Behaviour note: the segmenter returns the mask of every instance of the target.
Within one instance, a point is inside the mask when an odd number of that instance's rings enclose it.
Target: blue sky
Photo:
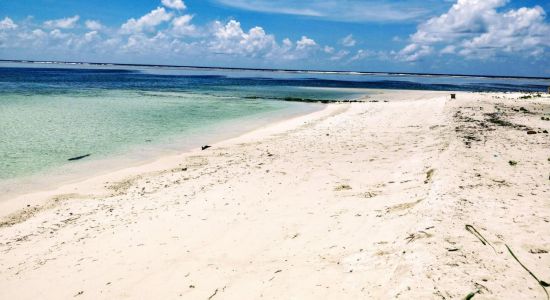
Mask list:
[[[65,0],[0,0],[0,59],[72,60],[131,63],[148,63],[211,66],[318,69],[337,70],[425,72],[541,76],[550,76],[550,21],[547,14],[550,10],[550,1],[534,0],[314,0],[305,1],[287,0],[105,0],[86,1]]]

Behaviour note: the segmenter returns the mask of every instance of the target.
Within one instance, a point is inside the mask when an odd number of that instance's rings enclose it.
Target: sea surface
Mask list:
[[[439,76],[418,76],[391,74],[375,75],[293,72],[230,70],[196,70],[162,67],[108,67],[63,65],[47,66],[32,64],[0,63],[0,193],[20,193],[37,183],[65,176],[91,170],[106,170],[112,167],[149,160],[161,154],[175,153],[238,135],[272,122],[322,109],[323,105],[314,101],[329,101],[354,100],[368,93],[368,89],[407,89],[485,91],[545,91],[550,81],[542,79],[528,79]],[[85,159],[73,161],[68,159],[89,154]]]

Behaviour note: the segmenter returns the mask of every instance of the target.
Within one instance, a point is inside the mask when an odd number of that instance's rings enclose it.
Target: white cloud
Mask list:
[[[75,27],[77,23],[80,18],[78,15],[74,15],[76,16],[71,17],[53,20],[49,20],[44,22],[44,26],[47,28],[53,28],[70,29]]]
[[[403,49],[397,54],[397,58],[404,61],[409,62],[415,62],[426,56],[431,54],[433,52],[433,48],[429,46],[416,44],[412,43],[414,44],[410,44]]]
[[[455,54],[456,52],[456,46],[452,45],[449,45],[445,47],[439,52],[442,54]]]
[[[299,50],[306,50],[314,47],[318,45],[317,44],[314,40],[309,38],[306,36],[302,36],[300,40],[296,42],[296,49]]]
[[[283,43],[284,47],[289,48],[291,48],[293,45],[292,41],[290,39],[286,38],[283,41]]]
[[[248,32],[244,32],[239,21],[231,20],[224,25],[219,22],[215,22],[214,27],[214,40],[210,42],[210,49],[216,53],[225,54],[235,54],[255,57],[265,55],[271,51],[276,47],[275,37],[266,33],[262,27],[253,27]]]
[[[334,53],[335,52],[335,48],[327,45],[327,46],[324,47],[323,50],[325,53],[330,54]]]
[[[470,39],[464,41],[462,45],[464,49],[474,52],[484,51],[484,49],[492,49],[491,53],[498,50],[506,52],[512,52],[531,51],[540,47],[550,47],[550,25],[545,22],[545,12],[541,7],[537,6],[533,8],[525,8],[525,7],[502,14],[497,18],[488,24],[487,31]]]
[[[8,17],[5,17],[4,19],[0,21],[0,30],[8,30],[15,29],[19,26],[18,25],[14,23],[12,19]]]
[[[415,0],[401,1],[379,0],[310,0],[306,1],[284,0],[275,1],[271,0],[214,0],[224,5],[245,10],[269,13],[296,15],[347,22],[397,22],[415,20],[445,6],[442,1],[430,0]]]
[[[182,10],[186,9],[186,6],[182,0],[162,0],[162,3],[165,7],[178,10]]]
[[[337,53],[330,57],[330,60],[334,61],[338,61],[343,59],[344,58],[349,55],[350,52],[346,50],[339,50]]]
[[[502,12],[496,10],[508,4],[508,0],[459,0],[445,13],[420,24],[416,32],[410,37],[411,43],[407,47],[400,51],[399,56],[403,59],[409,61],[413,58],[418,59],[431,53],[428,49],[439,46],[443,48],[439,53],[446,54],[456,53],[469,58],[485,58],[493,56],[500,52],[511,54],[524,52],[534,54],[544,53],[543,48],[550,47],[550,26],[545,20],[545,12],[539,5],[532,8],[523,7]]]
[[[238,21],[232,20],[224,24],[220,22],[215,22],[212,31],[212,40],[207,43],[210,52],[217,54],[221,54],[255,58],[265,58],[274,59],[274,62],[311,59],[319,49],[321,54],[325,50],[330,51],[330,48],[322,48],[312,39],[306,36],[302,36],[299,40],[294,42],[287,38],[283,39],[281,43],[278,43],[274,35],[266,33],[264,29],[260,27],[254,27],[246,31],[242,29],[241,25]]]
[[[360,61],[369,58],[373,59],[372,58],[380,60],[387,60],[389,59],[389,55],[390,54],[385,51],[377,51],[371,50],[359,49],[354,56],[349,59],[349,62]]]
[[[173,19],[172,24],[172,29],[174,33],[180,36],[189,35],[193,35],[197,33],[197,28],[195,25],[191,24],[193,17],[192,15],[184,15]]]
[[[85,23],[86,28],[93,31],[98,31],[103,29],[104,27],[101,22],[100,22],[96,20],[86,20]]]
[[[69,35],[67,34],[62,32],[58,29],[54,29],[49,33],[51,37],[53,37],[55,39],[62,39],[67,37]]]
[[[165,7],[159,7],[138,19],[131,18],[125,23],[121,27],[121,32],[127,34],[134,33],[138,33],[144,31],[151,31],[157,26],[164,22],[170,21],[173,17],[173,13],[166,12]]]
[[[87,32],[84,36],[84,40],[88,42],[90,42],[97,39],[99,35],[97,31],[90,31],[92,32]]]
[[[175,49],[173,42],[174,41],[171,37],[164,33],[158,32],[153,36],[149,36],[141,33],[129,36],[126,42],[121,48],[122,52],[132,53],[141,55],[148,54],[157,54],[169,56]]]
[[[324,59],[339,60],[348,55],[347,51],[338,51],[330,46],[320,45],[310,37],[302,36],[297,40],[285,39],[278,41],[274,35],[267,32],[262,27],[254,26],[244,29],[238,21],[234,20],[222,23],[218,21],[205,26],[198,26],[193,23],[194,16],[190,14],[181,15],[164,7],[159,7],[138,18],[131,18],[118,28],[107,27],[98,20],[87,19],[78,27],[79,16],[62,19],[50,20],[38,25],[30,19],[17,26],[10,18],[0,19],[0,47],[4,53],[18,53],[24,56],[29,54],[33,56],[37,54],[36,49],[40,49],[40,56],[45,59],[70,58],[94,60],[125,58],[147,58],[143,61],[165,61],[169,59],[190,59],[194,57],[224,63],[228,61],[223,55],[231,55],[231,61],[245,63],[251,60],[259,62],[269,61],[274,65],[290,61],[299,61],[304,66],[309,60]]]
[[[331,47],[326,48],[319,47],[317,43],[312,39],[311,39],[306,36],[302,36],[300,40],[293,42],[288,39],[283,40],[283,45],[281,46],[275,45],[274,49],[266,56],[274,58],[277,61],[308,60],[313,59],[318,51],[321,50],[321,53],[325,53],[325,51],[330,50]]]
[[[340,42],[343,46],[348,47],[354,47],[356,44],[356,39],[355,41],[352,34],[349,34],[349,35],[343,38]]]
[[[370,54],[368,51],[361,49],[357,51],[357,53],[349,60],[352,61],[362,60],[364,59],[371,55]]]
[[[43,30],[39,29],[36,29],[32,31],[32,36],[36,38],[43,38],[47,36],[47,35]]]

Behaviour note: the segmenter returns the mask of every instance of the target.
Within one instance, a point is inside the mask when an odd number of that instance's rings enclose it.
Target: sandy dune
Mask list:
[[[474,292],[474,299],[547,299],[544,288],[508,253],[507,244],[520,261],[541,280],[550,282],[550,136],[543,130],[550,130],[550,102],[549,96],[518,100],[521,95],[458,93],[458,100],[450,100],[447,92],[415,92],[389,91],[368,97],[365,103],[333,104],[322,112],[281,123],[217,145],[205,151],[195,151],[49,191],[20,197],[0,206],[3,219],[0,228],[0,299],[262,299],[461,299]]]

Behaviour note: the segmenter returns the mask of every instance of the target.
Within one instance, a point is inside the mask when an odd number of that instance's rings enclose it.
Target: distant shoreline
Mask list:
[[[208,66],[171,65],[163,64],[137,64],[119,63],[97,62],[62,61],[19,60],[7,59],[0,59],[0,63],[23,63],[51,65],[74,65],[91,66],[114,67],[135,67],[158,68],[172,68],[188,70],[203,70],[244,71],[273,72],[285,73],[322,74],[353,75],[384,75],[401,76],[438,77],[473,78],[515,79],[523,79],[550,80],[550,77],[530,76],[513,76],[491,75],[458,74],[442,73],[426,73],[404,72],[386,72],[376,71],[368,72],[337,70],[311,70],[289,69],[263,68],[230,67]]]

